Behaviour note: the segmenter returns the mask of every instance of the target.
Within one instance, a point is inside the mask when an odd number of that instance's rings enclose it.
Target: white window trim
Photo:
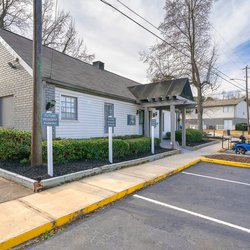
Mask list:
[[[223,113],[232,113],[233,111],[233,106],[223,106]]]
[[[72,123],[76,122],[74,123],[79,123],[79,114],[78,109],[79,111],[79,100],[78,102],[79,96],[76,96],[69,93],[60,93],[60,97],[59,112],[60,121],[63,122],[70,123],[74,122]],[[62,98],[63,96],[67,96],[69,97],[76,98],[76,105],[77,107],[76,106],[77,119],[62,119],[61,112],[61,106]]]

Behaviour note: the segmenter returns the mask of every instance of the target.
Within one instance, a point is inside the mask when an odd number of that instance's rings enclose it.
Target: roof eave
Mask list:
[[[20,64],[32,77],[33,75],[33,70],[21,57],[6,41],[1,37],[3,36],[0,36],[0,42],[13,57],[18,58]]]
[[[99,96],[114,99],[122,101],[131,103],[136,104],[136,100],[116,95],[95,90],[83,87],[81,87],[71,83],[68,83],[45,77],[43,77],[43,80],[54,85],[58,87],[61,87],[67,89],[84,93]]]

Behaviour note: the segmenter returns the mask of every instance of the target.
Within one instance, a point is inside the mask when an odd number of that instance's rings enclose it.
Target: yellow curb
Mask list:
[[[145,187],[153,184],[158,182],[187,168],[201,161],[201,159],[196,159],[198,160],[193,161],[178,168],[168,173],[162,175],[150,180],[139,184],[128,189],[117,193],[107,198],[96,203],[90,205],[82,209],[75,212],[59,218],[54,221],[50,223],[45,224],[15,237],[11,238],[4,242],[0,243],[0,250],[5,250],[14,247],[34,238],[46,232],[70,222],[75,219],[81,215],[84,215],[94,211],[108,204],[118,200]]]
[[[235,162],[231,161],[221,160],[209,158],[200,158],[201,161],[204,162],[214,163],[223,165],[227,165],[237,167],[246,168],[250,168],[250,164],[248,163]]]
[[[44,233],[53,229],[54,227],[53,223],[48,223],[43,225],[29,231],[23,234],[16,236],[18,237],[11,238],[8,240],[2,243],[0,243],[0,249],[3,250],[9,249],[15,246],[19,245],[23,243]]]

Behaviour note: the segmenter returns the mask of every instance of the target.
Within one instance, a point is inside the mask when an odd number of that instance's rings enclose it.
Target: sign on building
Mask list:
[[[127,125],[131,126],[136,125],[136,116],[134,115],[127,115]]]

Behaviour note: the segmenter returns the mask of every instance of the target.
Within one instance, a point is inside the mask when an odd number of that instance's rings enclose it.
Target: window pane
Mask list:
[[[61,99],[61,118],[65,120],[77,120],[77,98],[75,97],[66,96],[62,96]]]

